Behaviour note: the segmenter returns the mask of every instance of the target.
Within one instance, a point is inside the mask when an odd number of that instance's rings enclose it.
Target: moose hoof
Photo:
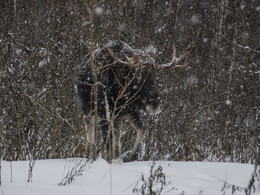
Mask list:
[[[134,161],[138,159],[138,154],[137,153],[133,154],[129,153],[131,152],[127,152],[123,155],[122,160],[123,158],[123,162],[129,162]]]

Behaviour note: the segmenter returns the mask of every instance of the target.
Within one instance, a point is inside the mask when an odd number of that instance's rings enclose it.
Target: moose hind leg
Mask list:
[[[84,127],[86,134],[86,154],[89,158],[93,158],[94,156],[95,139],[94,134],[94,129],[95,131],[94,124],[94,117],[89,114],[90,115],[84,115],[83,120],[84,118]]]
[[[114,159],[118,158],[121,154],[121,150],[120,135],[120,130],[114,129],[112,133],[113,133],[113,159]]]

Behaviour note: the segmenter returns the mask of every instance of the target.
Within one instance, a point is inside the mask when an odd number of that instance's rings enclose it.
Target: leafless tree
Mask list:
[[[83,128],[80,108],[75,89],[76,78],[86,56],[110,40],[119,39],[155,54],[156,61],[163,62],[171,56],[172,43],[176,43],[178,51],[184,51],[189,44],[191,49],[188,66],[185,71],[177,71],[167,75],[164,69],[155,74],[161,86],[160,90],[163,103],[162,114],[144,121],[145,126],[149,129],[144,142],[145,155],[142,159],[207,160],[259,163],[259,107],[260,103],[259,66],[260,59],[259,34],[259,6],[256,0],[247,1],[243,0],[233,1],[222,0],[211,2],[204,0],[166,1],[159,0],[123,1],[106,1],[102,0],[80,1],[13,1],[5,0],[0,2],[0,78],[1,82],[0,91],[1,145],[1,158],[7,160],[38,158],[62,158],[85,155],[85,133]],[[127,131],[122,137],[122,151],[128,151],[134,138],[132,131]],[[84,1],[88,3],[89,8],[86,8]]]

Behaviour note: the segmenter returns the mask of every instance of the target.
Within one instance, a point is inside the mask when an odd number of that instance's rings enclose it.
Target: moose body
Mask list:
[[[91,57],[87,59],[86,65],[80,75],[78,80],[77,89],[81,103],[84,116],[84,124],[87,134],[87,147],[90,153],[95,143],[94,129],[96,125],[101,131],[103,141],[106,145],[106,159],[110,160],[119,156],[121,152],[120,141],[120,131],[122,126],[122,122],[127,119],[132,127],[136,130],[137,134],[135,143],[133,149],[124,157],[124,161],[129,161],[137,159],[137,152],[144,137],[145,133],[141,119],[141,115],[145,112],[155,114],[160,113],[160,100],[158,92],[158,88],[154,79],[154,71],[159,68],[167,68],[176,67],[176,63],[183,59],[187,54],[177,61],[167,64],[157,65],[151,57],[147,58],[147,54],[142,50],[132,48],[123,41],[111,41],[104,47],[95,51],[91,62]],[[91,68],[91,63],[94,63],[95,69]],[[184,67],[187,65],[178,65],[178,67]]]

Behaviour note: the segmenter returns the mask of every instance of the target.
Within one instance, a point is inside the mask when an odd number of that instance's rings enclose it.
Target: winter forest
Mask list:
[[[40,1],[2,0],[0,4],[0,90],[1,95],[0,128],[0,152],[2,160],[12,161],[21,160],[85,157],[85,133],[82,120],[82,113],[75,87],[79,73],[84,64],[84,60],[91,51],[90,44],[96,49],[102,47],[110,40],[121,40],[134,47],[151,51],[158,62],[168,61],[172,54],[172,43],[176,44],[177,52],[181,53],[189,47],[191,51],[187,59],[189,66],[185,69],[173,71],[159,70],[154,76],[158,85],[162,102],[161,114],[145,118],[144,123],[147,130],[139,160],[209,161],[220,162],[234,162],[254,164],[260,164],[259,146],[260,140],[260,32],[260,5],[258,0],[238,0],[234,1],[224,0],[213,1],[203,0],[166,1],[162,0],[118,0],[73,0],[69,1],[61,0]],[[127,130],[122,135],[122,152],[128,151],[134,143],[135,131]]]

